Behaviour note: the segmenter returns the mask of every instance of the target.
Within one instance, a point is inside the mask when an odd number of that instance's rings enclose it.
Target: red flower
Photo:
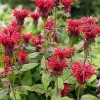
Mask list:
[[[14,10],[13,15],[13,17],[14,15],[17,21],[18,25],[23,25],[24,21],[24,20],[28,15],[29,11],[26,9],[22,9],[24,10]]]
[[[28,45],[30,38],[31,40],[32,35],[33,34],[22,34],[22,37],[26,45],[27,43]]]
[[[56,34],[52,33],[50,33],[50,37],[53,38],[54,42],[58,43],[58,36],[57,38]]]
[[[92,75],[95,74],[95,73],[94,69],[93,69],[91,64],[87,63],[83,64],[82,62],[78,62],[72,65],[72,72],[75,77],[80,84],[84,84],[87,80],[87,79],[91,78]]]
[[[67,64],[65,59],[61,59],[54,57],[50,58],[48,58],[48,60],[47,64],[52,71],[51,70],[51,74],[56,75],[60,75],[64,68],[65,69],[67,66]]]
[[[45,27],[47,30],[54,30],[54,19],[51,18],[47,20]]]
[[[79,35],[81,30],[80,31],[81,21],[79,20],[73,19],[69,19],[68,22],[68,28],[69,36],[78,36]]]
[[[65,83],[64,85],[64,89],[60,92],[61,96],[62,97],[66,96],[70,91],[70,87]]]
[[[24,64],[28,63],[27,56],[27,55],[26,51],[22,50],[24,51],[20,51],[18,52],[18,56],[19,62],[18,60],[19,64]]]
[[[54,0],[35,0],[36,6],[37,6],[40,14],[42,18],[46,18],[52,9],[54,5]],[[33,0],[33,1],[34,1],[34,0]]]
[[[56,48],[54,52],[54,56],[57,58],[63,59],[70,55],[70,53],[67,49],[63,48]]]
[[[4,56],[3,58],[3,62],[7,64],[8,65],[10,65],[10,60],[9,56]]]
[[[10,74],[12,72],[12,68],[7,66],[3,67],[5,68],[0,72],[0,77],[5,76],[3,75]]]
[[[32,38],[32,42],[35,47],[36,47],[36,50],[37,52],[43,47],[41,46],[43,42],[43,38],[45,38],[43,36],[39,34],[39,35]]]
[[[3,46],[5,51],[5,55],[11,56],[13,53],[15,45],[19,42],[19,37],[20,35],[18,31],[18,27],[15,27],[11,25],[9,26],[7,27],[9,28],[5,28],[5,29],[1,31],[0,36],[0,42]]]
[[[62,0],[63,9],[65,12],[69,12],[70,10],[70,5],[71,5],[73,0]]]
[[[31,12],[30,15],[33,19],[34,20],[34,24],[37,24],[38,22],[38,20],[40,16],[40,14],[38,13]]]
[[[82,32],[84,33],[86,40],[87,41],[91,43],[95,41],[95,39],[98,34],[99,30],[98,31],[98,26],[93,24],[84,24],[86,25],[82,26]]]

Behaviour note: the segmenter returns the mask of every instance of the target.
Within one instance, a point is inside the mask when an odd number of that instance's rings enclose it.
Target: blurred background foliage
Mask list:
[[[100,12],[100,0],[73,0],[74,2],[72,6],[71,14],[73,18],[74,17],[79,18],[83,16],[97,16],[95,17],[99,16]],[[22,6],[27,7],[31,9],[32,10],[34,10],[35,6],[35,4],[30,0],[0,0],[0,3],[4,4],[7,3],[9,4],[11,8],[14,8],[18,6],[19,5],[24,5]]]

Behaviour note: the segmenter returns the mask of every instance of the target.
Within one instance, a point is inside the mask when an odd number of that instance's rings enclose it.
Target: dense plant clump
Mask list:
[[[84,99],[91,100],[96,100],[100,99],[100,88],[99,69],[93,61],[92,52],[93,52],[92,47],[95,43],[100,34],[100,30],[99,21],[95,18],[91,17],[83,17],[79,19],[72,19],[68,17],[70,17],[71,7],[73,0],[32,0],[36,5],[36,10],[31,12],[28,8],[21,9],[17,9],[13,10],[12,19],[5,29],[4,26],[0,31],[0,43],[4,53],[2,58],[2,62],[0,70],[0,100],[86,100]],[[30,31],[26,33],[25,30],[28,26],[25,23],[26,19],[31,19],[32,24],[35,28],[36,31],[39,28],[40,20],[42,21],[42,25],[41,32],[31,33]],[[77,45],[81,45],[78,49]]]

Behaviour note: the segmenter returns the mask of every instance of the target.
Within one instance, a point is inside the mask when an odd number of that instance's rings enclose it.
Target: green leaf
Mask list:
[[[59,77],[57,78],[58,84],[58,88],[59,90],[63,90],[64,86],[63,84],[63,80]]]
[[[29,100],[33,100],[34,97],[34,100],[38,100],[37,96],[35,94],[31,93],[29,96]]]
[[[32,86],[30,91],[32,91],[42,94],[46,93],[45,92],[44,88],[42,84],[37,84],[33,86]]]
[[[97,76],[96,75],[92,75],[92,77],[86,82],[89,84],[95,80],[96,80]]]
[[[61,34],[61,33],[57,31],[56,34],[57,36],[59,41],[64,45],[65,45],[64,39]]]
[[[67,69],[63,71],[63,74],[62,79],[64,80],[68,79],[71,74],[72,69],[71,71],[71,69]]]
[[[46,68],[45,61],[45,56],[43,56],[41,60],[41,68],[45,69]]]
[[[45,73],[43,73],[42,76],[42,80],[45,91],[50,83],[51,79],[51,78],[49,74]]]
[[[39,64],[37,63],[31,63],[27,64],[24,64],[20,70],[21,71],[27,71],[34,68]]]
[[[36,52],[29,54],[28,57],[29,58],[31,59],[36,57],[40,54],[37,52]]]
[[[32,79],[31,72],[29,70],[26,74],[25,72],[25,75],[22,80],[21,83],[21,85],[25,85],[30,86],[32,83]]]
[[[60,100],[61,97],[56,95],[52,95],[51,100]]]
[[[71,98],[70,98],[66,96],[67,97],[64,97],[58,100],[75,100]]]
[[[84,95],[83,95],[80,100],[98,100],[98,98],[92,95],[88,94]]]
[[[2,99],[8,94],[8,90],[10,89],[2,89],[4,90],[0,90],[0,99]]]

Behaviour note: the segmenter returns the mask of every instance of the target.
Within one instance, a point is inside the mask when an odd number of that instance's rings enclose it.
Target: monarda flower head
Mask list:
[[[72,3],[73,0],[61,0],[63,6],[63,10],[67,13],[68,12],[70,12],[70,7]]]
[[[61,97],[63,97],[67,95],[70,91],[70,87],[65,83],[64,84],[64,88],[60,93]]]
[[[39,20],[40,14],[39,13],[31,12],[30,15],[33,19],[35,25],[36,24],[38,23],[38,18]]]
[[[47,30],[54,30],[54,19],[51,18],[47,20],[45,27]]]
[[[22,34],[22,37],[26,45],[27,44],[28,44],[30,39],[32,38],[32,34]]]
[[[8,65],[10,65],[11,64],[9,56],[4,56],[3,58],[3,62],[7,64]]]
[[[78,62],[72,65],[72,72],[74,76],[80,84],[82,84],[86,83],[87,80],[92,77],[92,75],[96,74],[95,71],[90,63],[85,63],[85,64],[81,62]]]
[[[54,0],[32,0],[35,1],[36,5],[38,8],[38,10],[42,18],[47,18],[48,15],[52,9],[54,5]]]
[[[4,48],[5,54],[6,55],[11,56],[13,53],[15,45],[19,42],[20,33],[18,31],[18,27],[15,27],[11,25],[9,26],[8,27],[8,28],[3,29],[0,33],[0,44],[2,44]]]
[[[68,25],[67,29],[69,33],[70,38],[72,36],[77,36],[75,37],[79,36],[80,32],[81,32],[80,28],[81,24],[81,21],[76,19],[69,19],[68,21]]]
[[[16,19],[17,21],[18,26],[19,25],[23,25],[24,21],[24,20],[28,15],[29,12],[28,9],[24,9],[22,10],[14,10],[13,15]]]
[[[25,50],[21,50],[23,51],[19,51],[18,54],[18,63],[20,64],[24,64],[28,63],[27,56],[27,54]]]
[[[49,59],[48,57],[48,61],[47,64],[51,70],[51,74],[56,75],[61,75],[61,73],[63,70],[64,69],[67,67],[67,63],[65,59],[62,59],[54,57],[50,57]]]

